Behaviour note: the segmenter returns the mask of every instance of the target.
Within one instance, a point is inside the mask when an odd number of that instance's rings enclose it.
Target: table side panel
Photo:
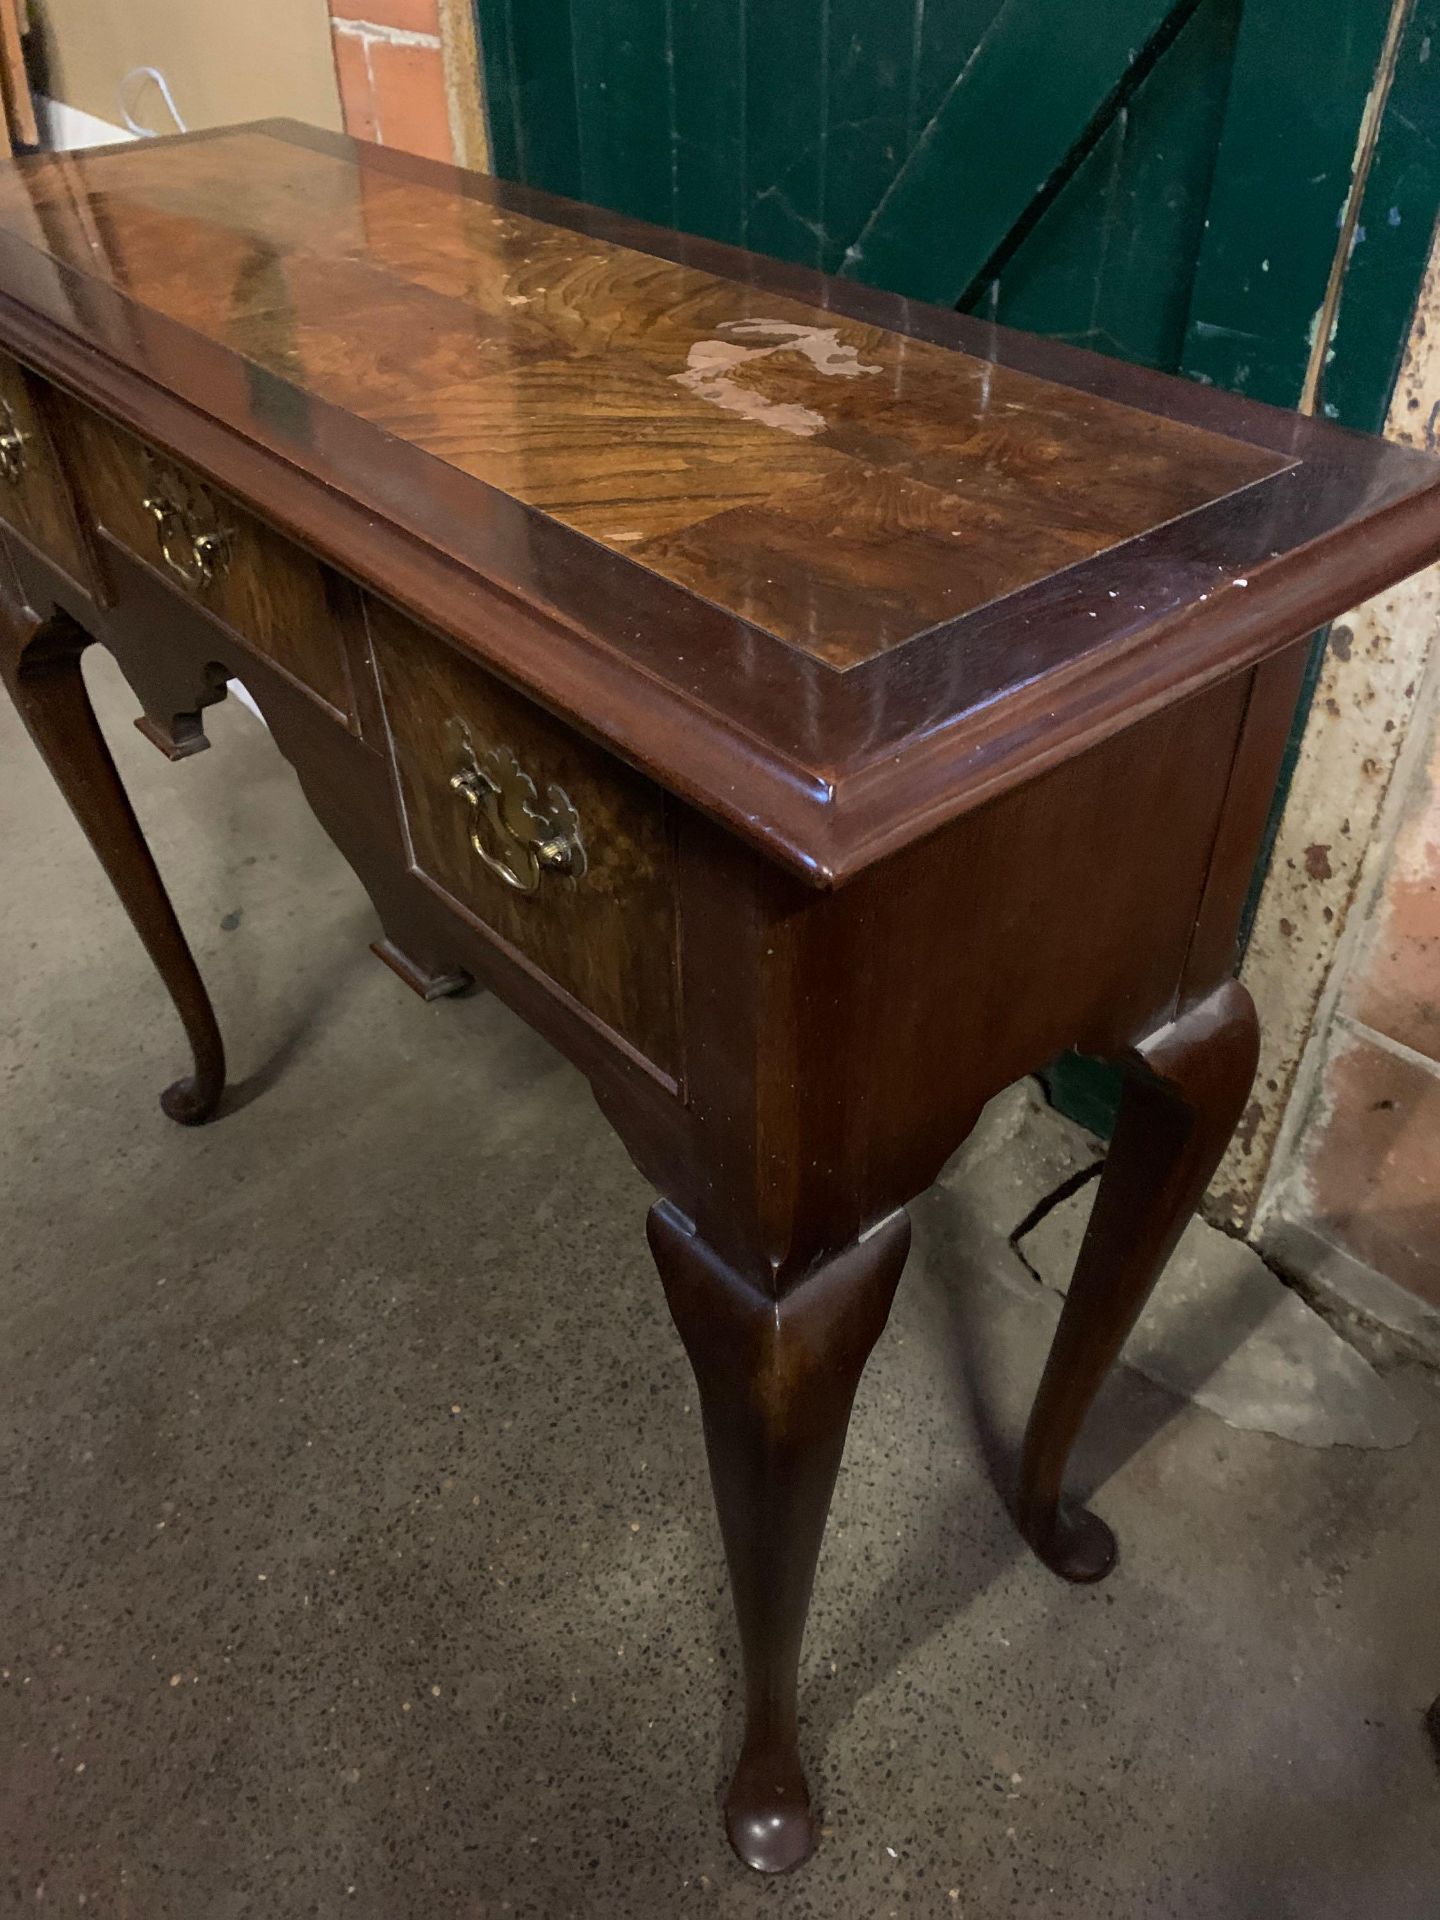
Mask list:
[[[931,1183],[989,1098],[1068,1048],[1113,1058],[1169,1020],[1178,1004],[1196,923],[1216,855],[1253,676],[1242,674],[1146,720],[895,855],[816,905],[800,967],[810,986],[796,1013],[812,1086],[818,1083],[834,1034],[804,1028],[827,998],[849,1008],[844,1025],[864,1051],[857,1084],[867,1117],[846,1123],[851,1149],[863,1157],[848,1176],[874,1207],[896,1205]]]

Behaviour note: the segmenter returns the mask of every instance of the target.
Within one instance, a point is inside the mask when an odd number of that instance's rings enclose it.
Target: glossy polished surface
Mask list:
[[[1271,453],[602,240],[242,129],[207,142],[65,158],[7,179],[9,219],[37,214],[58,254],[159,312],[839,667],[844,667],[1276,471],[1284,462]],[[82,206],[83,224],[55,219]]]
[[[1156,710],[1239,672],[1440,552],[1440,462],[1398,447],[845,281],[289,122],[75,156],[37,156],[0,170],[0,346],[160,449],[181,455],[223,493],[415,617],[814,884],[827,887]]]

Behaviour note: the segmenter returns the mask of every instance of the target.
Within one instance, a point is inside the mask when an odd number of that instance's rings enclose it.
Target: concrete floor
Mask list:
[[[1050,1323],[962,1168],[916,1208],[917,1245],[893,1321],[863,1383],[816,1594],[803,1675],[808,1748],[827,1833],[818,1858],[786,1882],[762,1883],[729,1857],[717,1817],[717,1785],[738,1731],[736,1661],[691,1383],[640,1234],[648,1195],[572,1071],[489,997],[425,1007],[368,955],[369,910],[259,726],[232,701],[212,717],[216,751],[171,768],[127,726],[133,705],[99,662],[100,707],[213,992],[232,1052],[233,1100],[216,1126],[188,1134],[162,1119],[154,1098],[183,1061],[176,1028],[139,948],[5,703],[0,718],[0,1042],[5,1236],[1,1242],[0,1897],[4,1910],[163,1920],[726,1915],[1207,1916],[1434,1916],[1440,1909],[1440,1782],[1421,1716],[1440,1686],[1440,1392],[1419,1374],[1393,1382],[1422,1417],[1419,1438],[1397,1451],[1317,1450],[1230,1428],[1123,1371],[1105,1397],[1082,1468],[1123,1539],[1123,1565],[1099,1590],[1067,1591],[1016,1545],[991,1476],[1017,1431]]]

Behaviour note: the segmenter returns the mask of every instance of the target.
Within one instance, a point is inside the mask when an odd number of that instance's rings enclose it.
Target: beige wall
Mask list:
[[[334,129],[341,126],[327,0],[30,0],[31,19],[45,50],[48,95],[107,121],[122,121],[116,92],[122,76],[139,65],[153,66],[164,72],[180,115],[191,128],[282,114]],[[153,86],[135,83],[136,121],[160,131],[170,130],[164,103]]]

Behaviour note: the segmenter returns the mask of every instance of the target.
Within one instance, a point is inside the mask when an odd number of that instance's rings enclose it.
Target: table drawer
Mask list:
[[[448,897],[664,1071],[676,1073],[676,916],[673,865],[664,794],[646,780],[462,657],[454,648],[387,607],[368,601],[367,612],[414,865]]]
[[[162,573],[167,580],[279,668],[349,720],[355,709],[340,626],[332,610],[323,566],[173,458],[148,447],[106,419],[73,402],[67,407],[65,431],[76,443],[75,467],[89,517],[123,547]]]
[[[7,356],[0,355],[0,517],[80,585],[89,584],[90,567],[70,492],[37,397],[44,387]]]

